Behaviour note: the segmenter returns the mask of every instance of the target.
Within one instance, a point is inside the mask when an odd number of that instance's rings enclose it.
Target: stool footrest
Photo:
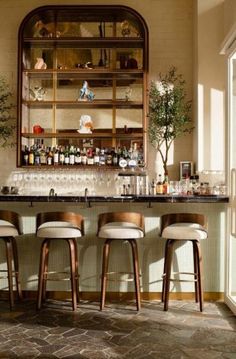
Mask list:
[[[110,281],[125,282],[129,282],[134,281],[134,278],[120,279],[112,279],[108,278],[106,279]],[[107,275],[110,276],[108,275],[121,274],[130,275],[134,276],[134,273],[132,272],[119,272],[113,271],[115,272],[107,272],[106,275]],[[139,275],[140,279],[142,276],[140,273]]]

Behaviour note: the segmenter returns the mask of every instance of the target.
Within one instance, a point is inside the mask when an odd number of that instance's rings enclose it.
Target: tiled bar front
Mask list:
[[[40,212],[47,211],[73,211],[85,216],[85,236],[78,239],[80,283],[80,290],[85,293],[98,293],[100,289],[100,278],[103,240],[96,238],[97,224],[97,217],[99,213],[111,211],[136,211],[141,212],[145,215],[146,236],[138,241],[141,272],[142,272],[141,287],[143,293],[150,293],[151,298],[161,292],[161,279],[163,268],[164,241],[159,236],[159,221],[162,214],[174,212],[193,212],[206,214],[208,221],[208,227],[209,235],[207,240],[201,243],[203,255],[204,283],[204,289],[206,293],[220,293],[224,291],[224,253],[226,230],[226,216],[228,197],[213,196],[205,197],[184,196],[179,198],[172,196],[133,196],[127,197],[117,196],[113,197],[99,196],[78,197],[64,196],[51,197],[45,196],[27,196],[1,195],[0,200],[0,208],[13,210],[21,214],[23,218],[24,235],[18,239],[19,255],[22,285],[24,291],[37,291],[38,266],[41,241],[35,237],[35,215]],[[111,254],[110,266],[111,271],[124,271],[130,272],[132,264],[128,244],[113,243],[115,248]],[[192,272],[192,249],[190,245],[182,245],[175,251],[174,264],[174,271],[178,272],[180,268],[187,272]],[[69,266],[67,248],[63,248],[64,243],[52,243],[54,249],[50,255],[50,263],[53,270],[68,270]],[[133,292],[133,282],[125,281],[110,281],[107,289],[111,292]],[[193,283],[181,283],[175,282],[172,292],[194,292]],[[69,282],[48,282],[48,289],[54,291],[67,291],[70,287]],[[5,268],[4,251],[0,250],[0,269]],[[1,289],[6,288],[7,284],[1,281]],[[128,275],[122,275],[120,279],[125,279]],[[124,246],[128,248],[124,252]]]

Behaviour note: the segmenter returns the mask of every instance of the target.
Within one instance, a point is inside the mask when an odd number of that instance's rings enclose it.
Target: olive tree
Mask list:
[[[14,107],[15,107],[11,101],[12,99],[12,93],[9,88],[9,86],[6,81],[4,77],[0,76],[0,147],[4,147],[8,145],[14,145],[15,143],[14,139],[13,138],[14,131],[16,127],[16,121],[14,111]]]
[[[149,93],[149,125],[148,130],[150,142],[160,154],[163,163],[164,173],[168,173],[167,170],[168,155],[171,145],[176,138],[184,134],[192,132],[193,128],[191,124],[191,101],[186,99],[185,81],[182,75],[177,73],[176,67],[171,67],[166,74],[159,73],[159,80],[151,82]]]

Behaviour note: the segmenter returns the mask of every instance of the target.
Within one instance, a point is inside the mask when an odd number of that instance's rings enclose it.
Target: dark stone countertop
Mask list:
[[[0,202],[76,202],[117,202],[145,202],[180,203],[229,203],[229,196],[223,195],[158,195],[128,195],[124,196],[120,195],[108,196],[99,195],[87,196],[78,196],[73,194],[67,195],[58,195],[54,196],[40,195],[21,195],[9,194],[5,195],[1,194],[0,197]]]

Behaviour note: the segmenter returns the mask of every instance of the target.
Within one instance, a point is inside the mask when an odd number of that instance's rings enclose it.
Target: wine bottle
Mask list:
[[[54,165],[58,165],[59,163],[59,151],[57,147],[55,149],[54,147],[53,154],[53,161]]]
[[[23,152],[23,161],[24,165],[27,165],[25,166],[29,165],[29,149],[26,145],[25,148]]]
[[[164,175],[163,188],[163,194],[169,194],[169,183],[168,174],[167,171]]]
[[[76,150],[75,159],[75,163],[76,165],[80,165],[81,163],[81,157],[80,148],[77,148]]]
[[[64,165],[65,161],[65,157],[64,150],[61,146],[59,152],[59,161],[60,165]]]
[[[34,165],[35,161],[34,163],[34,151],[33,146],[30,147],[29,156],[29,165]]]
[[[163,194],[163,183],[161,174],[159,174],[158,179],[156,186],[156,194]]]
[[[65,160],[65,164],[68,165],[69,165],[69,149],[67,145],[64,152]]]
[[[74,146],[70,146],[69,157],[69,163],[70,165],[74,165],[75,163],[75,159]]]

